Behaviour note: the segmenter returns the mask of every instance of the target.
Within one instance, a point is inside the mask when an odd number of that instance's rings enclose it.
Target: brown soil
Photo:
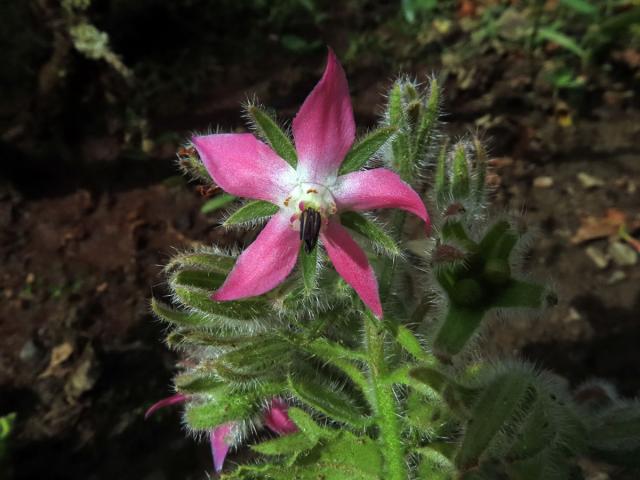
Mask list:
[[[219,227],[215,215],[204,215],[198,210],[203,201],[193,185],[171,178],[176,140],[159,141],[147,159],[125,157],[115,136],[107,134],[80,137],[73,148],[81,154],[82,164],[57,163],[57,150],[49,152],[49,165],[31,159],[23,144],[4,142],[3,161],[14,164],[0,190],[0,294],[0,412],[17,411],[18,419],[13,455],[15,479],[147,479],[200,478],[211,467],[206,445],[197,446],[182,434],[177,412],[166,411],[145,422],[142,413],[152,402],[169,394],[175,358],[162,344],[163,326],[153,320],[147,308],[150,296],[163,294],[161,267],[177,247],[231,240]],[[454,134],[487,127],[495,158],[496,210],[526,210],[529,223],[539,230],[530,263],[535,273],[553,280],[562,296],[560,305],[539,319],[513,319],[494,329],[504,352],[523,352],[526,357],[569,378],[574,384],[596,375],[611,381],[627,396],[637,395],[640,383],[634,368],[640,359],[637,342],[640,337],[640,266],[608,266],[600,270],[584,252],[587,245],[607,250],[607,237],[583,244],[571,243],[584,215],[602,218],[610,207],[625,213],[628,224],[638,225],[640,198],[640,109],[616,94],[591,93],[569,112],[571,125],[558,116],[558,101],[523,78],[523,59],[487,56],[478,60],[474,90],[458,90],[455,77],[447,82],[448,127]],[[270,66],[253,64],[250,59],[221,73],[185,114],[159,114],[150,122],[155,132],[177,131],[180,135],[220,123],[226,130],[241,126],[239,105],[248,93],[257,92],[264,103],[276,106],[289,119],[319,75],[323,61],[321,53],[295,65],[282,58]],[[393,72],[373,63],[348,67],[358,123],[364,127],[374,124],[383,92]],[[600,185],[586,189],[577,178],[584,171],[602,181]],[[418,76],[439,68],[415,62],[407,67]],[[554,184],[547,189],[533,186],[538,177],[551,177]]]

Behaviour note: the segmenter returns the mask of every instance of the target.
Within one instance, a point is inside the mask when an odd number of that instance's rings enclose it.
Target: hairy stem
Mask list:
[[[380,321],[368,312],[365,319],[365,337],[367,349],[369,372],[369,381],[372,395],[370,397],[374,403],[373,408],[376,414],[379,428],[379,440],[385,462],[386,474],[386,480],[406,480],[407,474],[399,422],[396,410],[396,402],[392,385],[384,381],[386,370],[384,348],[385,331]]]

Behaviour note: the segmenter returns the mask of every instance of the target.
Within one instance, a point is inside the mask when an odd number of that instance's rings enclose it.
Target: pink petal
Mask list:
[[[355,140],[355,125],[346,76],[333,51],[329,49],[326,68],[322,78],[306,99],[293,121],[292,129],[299,160],[299,170],[307,181],[321,183],[329,176],[335,175],[346,154]]]
[[[280,435],[285,435],[297,432],[298,428],[288,416],[288,406],[281,398],[274,398],[269,408],[266,412],[263,419],[266,426],[274,432]]]
[[[269,147],[251,134],[215,134],[211,135],[193,137],[192,142],[205,165],[214,182],[227,192],[236,196],[264,200],[274,203],[279,203],[293,188],[295,180],[295,171]]]
[[[214,428],[210,433],[210,441],[212,457],[213,457],[214,469],[216,473],[220,473],[223,468],[224,462],[230,447],[230,444],[227,437],[233,431],[234,424],[230,422]]]
[[[336,186],[332,191],[339,210],[353,210],[358,211],[385,208],[398,208],[414,214],[425,221],[427,232],[430,228],[431,222],[423,201],[417,193],[394,172],[384,168],[378,168],[370,170],[354,172],[339,177]]]
[[[212,295],[212,299],[218,301],[234,300],[259,295],[272,289],[283,281],[289,274],[295,265],[300,246],[299,232],[294,231],[291,227],[287,216],[281,212],[272,217],[253,243],[242,253],[222,286]]]
[[[321,238],[329,256],[336,270],[357,293],[365,304],[378,318],[382,318],[382,308],[378,292],[378,285],[373,271],[364,252],[350,236],[344,227],[334,220],[328,222],[326,230],[321,233]]]
[[[178,393],[163,399],[153,404],[146,412],[144,416],[145,420],[155,412],[160,409],[179,403],[185,402],[188,398],[185,394]]]

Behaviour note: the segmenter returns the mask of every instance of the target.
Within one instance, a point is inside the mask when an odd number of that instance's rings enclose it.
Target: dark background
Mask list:
[[[447,131],[455,136],[481,131],[491,150],[496,211],[524,211],[538,234],[529,263],[535,275],[553,281],[561,295],[561,304],[542,318],[514,318],[491,329],[501,354],[519,354],[568,378],[574,385],[593,377],[608,379],[626,396],[638,395],[640,268],[632,244],[618,236],[619,226],[640,237],[640,168],[638,79],[640,75],[640,26],[632,1],[591,2],[585,11],[584,2],[471,0],[324,1],[84,0],[1,1],[0,11],[0,263],[0,414],[18,413],[1,478],[30,479],[202,479],[211,468],[207,445],[184,437],[177,409],[164,411],[145,422],[142,414],[151,403],[171,393],[170,380],[178,359],[161,344],[164,328],[149,315],[148,298],[163,294],[161,267],[176,249],[215,242],[244,244],[253,234],[231,236],[219,227],[219,212],[201,213],[205,200],[196,185],[179,177],[174,151],[194,131],[244,129],[240,104],[254,95],[289,120],[322,73],[327,45],[334,47],[348,74],[357,122],[362,132],[377,122],[386,89],[401,71],[421,81],[435,73],[444,84]],[[586,468],[616,474],[607,467],[584,464]],[[609,28],[613,17],[627,19]]]

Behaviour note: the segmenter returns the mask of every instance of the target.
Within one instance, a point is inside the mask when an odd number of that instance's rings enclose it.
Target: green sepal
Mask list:
[[[474,164],[475,177],[473,189],[473,194],[475,202],[480,205],[484,204],[486,197],[486,181],[488,158],[487,151],[479,138],[475,137],[473,141],[475,153],[475,166]]]
[[[384,250],[388,255],[397,256],[401,254],[401,250],[396,241],[374,222],[363,215],[352,211],[340,213],[341,223],[346,227],[356,232],[369,240],[375,245]]]
[[[272,116],[262,109],[255,105],[250,105],[246,110],[252,120],[260,135],[266,140],[276,153],[294,168],[296,168],[298,160],[296,151],[289,137],[281,128]]]
[[[312,440],[307,436],[300,432],[296,432],[273,439],[264,441],[258,444],[252,445],[250,448],[255,451],[264,455],[276,456],[285,455],[294,455],[313,448],[317,443]]]
[[[366,164],[384,145],[397,131],[398,127],[392,126],[379,128],[369,133],[355,144],[347,154],[339,170],[339,176],[362,169]]]
[[[474,308],[466,308],[450,303],[446,316],[435,336],[434,347],[437,353],[447,356],[454,355],[460,352],[478,329],[485,314],[485,310]]]
[[[477,464],[480,458],[490,447],[495,438],[502,432],[514,428],[525,416],[532,409],[537,396],[537,391],[533,382],[533,374],[526,375],[520,368],[512,371],[508,371],[498,376],[482,390],[471,410],[471,419],[467,424],[464,437],[456,458],[456,464],[461,468],[466,469]]]
[[[518,236],[507,221],[500,221],[495,224],[487,233],[480,242],[479,246],[482,253],[487,259],[492,258],[500,258],[507,262],[518,240]]]
[[[224,423],[242,420],[250,417],[256,413],[261,407],[259,403],[253,398],[243,393],[232,393],[226,389],[221,389],[217,394],[214,401],[209,401],[205,403],[201,403],[191,402],[187,404],[185,415],[185,420],[191,429],[201,431],[203,430],[208,431]]]
[[[303,244],[301,245],[299,257],[305,293],[309,294],[316,290],[318,275],[318,245],[314,246],[311,252],[307,252]]]
[[[370,417],[365,416],[359,405],[346,395],[344,391],[338,392],[328,385],[324,385],[311,378],[295,378],[289,375],[289,387],[293,394],[309,406],[333,419],[346,423],[354,427],[362,428],[370,423]]]
[[[402,348],[418,360],[429,362],[434,359],[427,353],[419,340],[415,335],[408,327],[394,323],[388,326],[396,340]]]
[[[202,205],[200,210],[204,214],[211,213],[231,203],[237,199],[237,197],[226,193],[223,193],[207,201]]]
[[[555,294],[543,285],[516,280],[511,280],[508,284],[498,290],[493,298],[492,307],[501,308],[542,308],[547,304],[551,304],[555,303]]]
[[[176,388],[180,393],[196,394],[196,393],[212,395],[222,388],[225,388],[224,384],[218,379],[209,375],[203,374],[188,373],[175,376],[173,381]]]
[[[279,207],[269,202],[261,200],[256,200],[247,203],[234,212],[227,218],[223,224],[226,227],[241,224],[255,220],[272,216],[279,211]]]
[[[435,177],[435,192],[438,203],[442,205],[446,204],[450,199],[449,195],[450,191],[450,187],[448,179],[447,168],[448,144],[445,142],[440,149],[437,159]]]
[[[387,112],[389,124],[392,126],[399,127],[401,122],[403,109],[402,106],[402,84],[400,80],[397,80],[394,84],[389,93],[388,99]]]

